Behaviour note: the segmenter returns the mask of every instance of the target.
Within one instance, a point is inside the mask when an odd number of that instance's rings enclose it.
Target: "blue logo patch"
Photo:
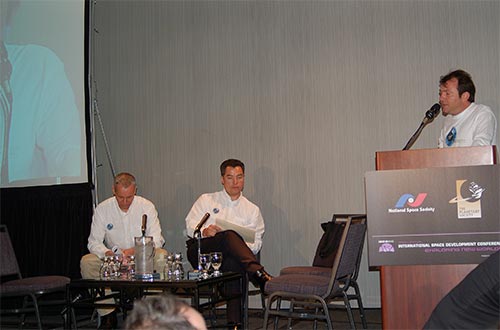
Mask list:
[[[219,213],[219,209],[218,208],[214,208],[213,211],[214,215],[215,214]]]
[[[107,223],[107,229],[110,230],[113,228],[113,224],[109,223],[108,225]]]
[[[453,145],[453,144],[455,141],[457,132],[455,127],[452,127],[452,128],[449,132],[446,137],[446,145],[449,146]]]

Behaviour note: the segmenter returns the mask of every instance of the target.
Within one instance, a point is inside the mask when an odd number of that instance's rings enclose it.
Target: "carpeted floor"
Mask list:
[[[330,313],[333,323],[333,329],[350,329],[350,327],[346,312],[341,310],[335,310]],[[367,321],[368,329],[382,329],[380,309],[368,309],[364,311]],[[249,323],[248,330],[263,329],[263,313],[259,310],[249,310]],[[313,321],[293,321],[292,325],[292,329],[313,329]],[[356,325],[356,329],[363,329],[358,310],[354,310],[354,316]],[[280,319],[278,326],[279,329],[288,329],[286,319]],[[318,329],[327,329],[326,323],[322,322],[318,322]],[[270,320],[268,324],[268,329],[273,329],[273,324]]]
[[[346,312],[342,310],[333,310],[331,314],[334,329],[350,329]],[[248,330],[263,329],[263,312],[259,309],[251,309],[249,312]],[[367,309],[365,312],[369,329],[381,329],[381,316],[380,309]],[[78,315],[78,329],[97,329],[97,319],[90,314],[86,315]],[[57,314],[49,316],[44,316],[44,329],[63,329],[61,316]],[[292,321],[292,329],[313,329],[313,321]],[[1,320],[2,324],[0,328],[5,330],[12,329],[18,329],[18,326],[14,324],[9,325],[5,322],[12,321],[16,321],[16,319],[10,316],[2,316]],[[215,327],[217,329],[228,329],[221,324],[224,320],[225,309],[218,309],[217,316],[218,321]],[[358,310],[354,310],[354,315],[357,329],[362,329],[362,326]],[[29,324],[22,329],[32,329],[36,328],[33,317],[29,317]],[[278,326],[279,329],[287,329],[287,319],[280,319]],[[318,329],[327,329],[325,322],[318,322]],[[123,317],[119,313],[119,329],[123,328]],[[271,320],[268,325],[268,329],[273,329],[273,324]],[[211,324],[207,319],[207,325]]]

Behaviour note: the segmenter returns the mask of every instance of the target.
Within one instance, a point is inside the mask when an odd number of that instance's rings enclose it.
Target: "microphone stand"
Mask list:
[[[426,126],[427,122],[425,122],[425,119],[424,119],[417,130],[410,139],[407,143],[403,149],[404,150],[409,150],[418,138],[422,131],[425,126]]]
[[[202,268],[200,264],[201,245],[200,240],[201,242],[201,229],[202,227],[210,217],[210,213],[206,212],[198,224],[195,228],[193,235],[196,239],[197,237],[198,247],[198,271],[201,272]]]
[[[435,106],[439,106],[439,104],[435,104],[429,111],[427,111],[425,116],[416,132],[414,133],[403,149],[404,150],[409,150],[418,138],[420,134],[425,126],[433,121],[437,114],[438,113],[433,111],[433,110]]]
[[[415,142],[418,138],[423,129],[427,124],[431,123],[438,114],[440,110],[441,107],[439,103],[435,103],[425,114],[425,116],[416,132],[413,135],[407,143],[403,149],[403,150],[407,150],[411,148],[411,147]]]
[[[196,231],[195,231],[193,235],[194,235],[197,240],[197,252],[198,256],[197,258],[198,264],[197,268],[200,273],[202,269],[200,263],[201,245],[201,229],[200,229]]]

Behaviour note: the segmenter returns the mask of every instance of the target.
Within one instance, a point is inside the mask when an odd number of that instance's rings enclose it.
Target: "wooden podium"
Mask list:
[[[465,265],[422,265],[400,266],[380,266],[381,301],[382,309],[382,324],[384,329],[422,329],[425,323],[438,302],[476,266],[474,263]],[[495,146],[487,146],[483,147],[469,147],[438,149],[429,149],[376,152],[376,170],[418,169],[422,168],[464,166],[489,165],[496,164],[497,155]]]

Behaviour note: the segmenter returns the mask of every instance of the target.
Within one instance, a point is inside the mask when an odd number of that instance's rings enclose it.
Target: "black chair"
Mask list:
[[[38,329],[42,329],[42,325],[40,313],[40,304],[39,299],[43,296],[47,296],[54,293],[62,293],[63,299],[47,301],[47,304],[53,305],[56,304],[64,306],[66,286],[70,281],[69,277],[59,276],[42,276],[22,278],[19,267],[6,225],[0,225],[0,276],[2,280],[9,279],[0,284],[0,298],[3,304],[10,305],[6,308],[1,307],[1,315],[12,314],[20,314],[20,320],[19,324],[22,328],[26,320],[26,314],[34,313],[36,318]]]
[[[275,329],[281,316],[288,318],[288,328],[291,328],[291,320],[296,318],[314,320],[314,328],[317,329],[317,320],[325,320],[329,329],[333,329],[329,312],[331,308],[337,308],[331,303],[341,299],[347,311],[351,328],[355,328],[348,291],[351,286],[351,279],[355,277],[359,254],[362,249],[366,230],[366,215],[350,215],[345,218],[337,218],[335,222],[342,226],[342,234],[329,276],[322,274],[303,274],[299,273],[280,275],[267,282],[265,291],[268,296],[263,328],[267,329],[269,316],[274,316]],[[282,301],[289,301],[289,309],[281,309]]]
[[[367,329],[368,327],[360,290],[357,280],[361,263],[364,243],[365,238],[363,233],[363,239],[356,261],[356,265],[355,272],[350,279],[349,285],[353,290],[354,292],[350,291],[346,293],[349,300],[356,300],[358,306],[363,329]],[[330,278],[333,264],[333,259],[330,264],[321,264],[315,260],[313,264],[312,266],[293,266],[282,268],[279,275],[296,274],[305,274],[326,276]],[[335,223],[336,219],[341,218],[345,218],[349,216],[365,216],[362,214],[334,214],[331,222],[321,224],[325,232],[322,239],[326,238],[338,240],[342,239],[338,234],[331,237],[328,237],[326,232],[329,225],[331,226],[342,225]],[[317,248],[315,258],[316,260],[321,253],[321,241]]]

